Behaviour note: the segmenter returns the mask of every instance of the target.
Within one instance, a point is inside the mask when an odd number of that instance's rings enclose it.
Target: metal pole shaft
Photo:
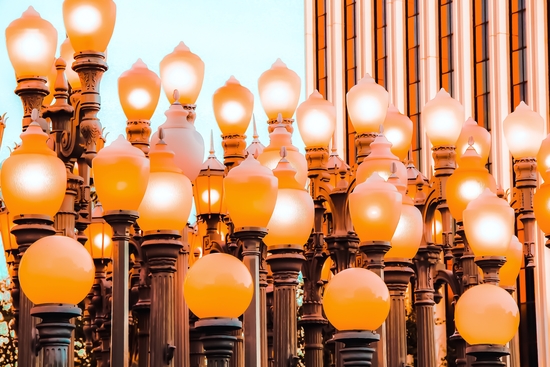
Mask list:
[[[261,363],[260,367],[268,367],[268,339],[267,316],[267,277],[268,273],[266,269],[265,259],[262,259],[262,265],[260,269],[260,333],[261,359]]]
[[[189,311],[183,295],[183,287],[186,274],[188,269],[189,245],[185,240],[183,246],[178,255],[176,266],[176,306],[175,339],[176,352],[174,366],[190,367],[190,356],[189,352],[190,348],[189,323]]]

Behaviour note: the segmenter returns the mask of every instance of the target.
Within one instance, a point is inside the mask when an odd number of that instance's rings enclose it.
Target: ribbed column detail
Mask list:
[[[313,323],[309,324],[303,324],[305,337],[305,348],[305,365],[309,367],[323,367],[323,352],[324,348],[323,343],[322,330],[325,324],[316,324]]]
[[[274,353],[275,367],[287,367],[291,358],[296,355],[297,349],[297,343],[296,294],[296,287],[291,285],[278,286],[276,285],[274,291]],[[276,279],[274,284],[277,284]]]
[[[432,304],[425,303],[425,304],[416,304],[416,313],[418,333],[417,338],[419,342],[418,352],[418,365],[428,367],[437,367],[437,362],[435,356],[434,325],[434,303]]]
[[[190,367],[190,355],[189,351],[190,347],[189,332],[189,311],[183,293],[183,287],[186,274],[188,269],[189,246],[186,242],[180,252],[179,252],[176,265],[177,270],[176,275],[176,301],[175,344],[176,348],[174,361],[174,365],[180,367]]]
[[[19,350],[24,350],[27,352],[18,354],[18,366],[38,367],[38,359],[35,354],[30,350],[33,340],[33,332],[36,328],[37,321],[36,318],[32,317],[30,312],[33,307],[33,303],[29,300],[22,290],[20,291],[19,312],[20,317],[18,323],[18,344]],[[26,348],[22,348],[22,346],[27,346]]]
[[[238,329],[240,330],[232,331],[230,334],[236,338],[233,347],[233,354],[230,360],[230,367],[245,367],[244,358],[244,348],[243,329]]]
[[[260,271],[260,336],[261,358],[261,367],[268,367],[268,339],[267,316],[267,296],[266,289],[268,285],[267,280],[267,273],[266,267],[265,260],[262,260]]]

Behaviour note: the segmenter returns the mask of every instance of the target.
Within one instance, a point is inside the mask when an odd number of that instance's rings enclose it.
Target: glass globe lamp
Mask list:
[[[57,32],[51,23],[41,18],[39,13],[31,6],[23,13],[21,17],[11,22],[6,29],[6,45],[9,58],[15,72],[17,78],[25,77],[38,76],[46,77],[51,72],[51,63],[54,59],[57,46]]]
[[[348,112],[353,125],[358,135],[368,133],[378,132],[383,124],[386,117],[389,101],[389,94],[382,86],[378,85],[370,75],[366,73],[366,76],[350,89],[346,96],[347,106]]]
[[[364,182],[356,186],[349,197],[349,208],[352,221],[355,229],[361,241],[391,241],[400,219],[402,203],[402,196],[398,191],[394,185],[385,181],[375,172],[371,177]]]
[[[328,147],[336,126],[336,110],[333,104],[324,99],[318,91],[314,91],[307,100],[300,104],[296,112],[298,128],[303,141],[307,147]]]
[[[277,59],[270,69],[264,72],[258,80],[258,89],[262,106],[269,120],[275,120],[280,112],[283,119],[291,119],[296,109],[300,95],[301,83],[300,77],[293,71],[289,69],[281,59]]]
[[[405,161],[407,158],[411,144],[413,132],[413,122],[405,115],[400,113],[398,109],[394,105],[390,103],[387,112],[386,117],[383,124],[384,128],[384,135],[391,144],[391,152],[398,157],[400,161]]]
[[[72,68],[74,61],[74,56],[75,52],[72,46],[69,38],[66,38],[63,42],[60,47],[60,53],[62,59],[66,61],[67,66],[65,70],[65,74],[70,85],[73,90],[81,90],[81,83],[79,75]]]
[[[235,77],[231,76],[226,83],[226,84],[215,91],[213,97],[213,108],[215,117],[219,127],[223,135],[244,135],[249,125],[252,114],[254,102],[254,98],[252,94],[247,88],[243,87]]]
[[[463,213],[464,230],[470,246],[476,257],[489,256],[505,256],[509,246],[513,233],[515,217],[514,211],[505,200],[498,198],[490,189],[486,188],[478,197],[469,203]]]
[[[149,161],[141,150],[132,146],[121,134],[117,139],[108,146],[102,149],[93,160],[94,170],[94,180],[96,191],[105,211],[118,210],[124,210],[137,211],[144,196],[147,188],[150,166]]]
[[[550,181],[550,172],[548,172],[550,169],[550,134],[542,141],[536,157],[537,161],[537,168],[539,173],[545,182]]]
[[[211,135],[211,140],[210,155],[203,164],[201,170],[194,183],[193,187],[196,212],[197,216],[213,214],[224,214],[225,208],[222,208],[224,200],[223,184],[225,173],[225,167],[216,157],[213,144],[213,139]]]
[[[86,248],[94,260],[110,260],[112,257],[112,243],[113,231],[111,226],[107,224],[103,217],[104,211],[102,206],[99,202],[92,211],[92,219],[91,223],[88,227],[86,232],[88,239],[85,245]]]
[[[165,56],[160,64],[160,75],[164,92],[172,105],[176,100],[181,104],[195,104],[202,87],[204,76],[204,62],[195,54],[181,41],[173,52]],[[175,99],[174,90],[179,90],[178,98]]]
[[[95,270],[92,258],[85,248],[78,242],[71,238],[63,236],[48,236],[42,238],[34,243],[24,253],[19,268],[19,279],[21,288],[27,297],[36,305],[47,304],[60,304],[75,305],[84,299],[89,292],[94,282]]]
[[[379,134],[371,144],[371,153],[359,165],[357,169],[356,178],[357,183],[362,183],[375,172],[386,180],[390,177],[392,164],[395,164],[396,170],[396,175],[398,176],[400,185],[406,186],[408,182],[408,174],[405,165],[400,161],[398,157],[393,154],[391,150],[391,144],[383,134]]]
[[[468,118],[464,123],[460,134],[456,143],[456,162],[459,167],[461,164],[461,159],[470,145],[468,141],[473,140],[473,147],[480,156],[483,163],[487,162],[490,153],[491,145],[491,135],[485,128],[477,124],[472,118]]]
[[[265,228],[268,224],[274,210],[277,198],[277,179],[273,174],[271,170],[263,166],[250,155],[242,163],[228,172],[224,182],[224,190],[227,210],[236,228],[243,227],[256,227]],[[246,196],[242,195],[246,192]]]
[[[517,278],[519,274],[521,268],[523,257],[523,245],[516,236],[512,236],[507,252],[505,254],[506,259],[506,263],[501,267],[499,271],[499,275],[500,279],[499,284],[502,287],[515,287]]]
[[[503,289],[497,286],[489,284],[481,284],[468,289],[459,299],[455,307],[455,325],[460,334],[468,344],[472,345],[485,344],[504,345],[510,341],[516,333],[519,325],[520,317],[518,307],[515,301],[509,293]]]
[[[152,71],[148,69],[146,64],[139,58],[129,70],[125,71],[118,79],[118,92],[121,105],[126,116],[129,121],[144,120],[150,120],[157,106],[160,94],[160,78]]]
[[[197,259],[188,272],[184,284],[184,296],[190,310],[199,318],[237,318],[242,315],[251,302],[254,290],[253,281],[249,271],[243,263],[233,256],[220,253],[212,253]]]
[[[546,234],[550,234],[550,182],[545,182],[538,188],[534,195],[534,200],[533,204],[534,208],[534,212],[537,223],[541,230]]]
[[[364,330],[369,331],[376,330],[383,324],[389,313],[390,307],[390,298],[388,288],[382,279],[377,275],[371,271],[363,268],[349,268],[338,273],[332,277],[325,289],[323,297],[323,307],[327,318],[334,327],[340,331],[360,331]]]
[[[63,18],[66,32],[75,52],[92,51],[104,53],[109,43],[114,30],[116,15],[116,6],[113,0],[65,0],[63,3]]]
[[[402,202],[401,213],[398,224],[391,240],[391,247],[384,257],[385,260],[390,259],[412,259],[416,254],[421,243],[423,234],[423,219],[419,209],[414,206],[414,203],[410,197],[402,193]]]
[[[522,101],[511,114],[504,119],[503,124],[504,135],[509,149],[513,157],[517,159],[532,157],[536,157],[544,137],[545,123],[541,115],[534,111],[526,104]]]
[[[428,138],[434,147],[443,146],[455,146],[462,129],[463,124],[465,120],[465,116],[464,108],[459,101],[453,98],[442,88],[436,95],[436,96],[425,105],[422,111],[424,124]]]
[[[52,62],[52,63],[50,71],[46,77],[47,83],[46,81],[46,86],[48,89],[50,93],[45,97],[44,98],[42,105],[45,106],[50,106],[54,98],[55,90],[55,84],[57,77],[56,61],[55,58]]]

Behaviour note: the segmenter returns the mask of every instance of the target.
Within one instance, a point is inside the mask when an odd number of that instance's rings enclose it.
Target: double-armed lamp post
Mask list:
[[[389,103],[389,94],[368,75],[347,93],[348,112],[356,131],[357,164],[349,168],[328,145],[335,133],[336,111],[317,91],[298,106],[301,79],[279,59],[258,78],[259,98],[268,118],[269,145],[261,145],[255,125],[253,143],[247,147],[245,134],[252,116],[254,97],[234,76],[213,94],[214,113],[222,134],[223,163],[216,158],[213,144],[204,161],[204,140],[196,130],[196,102],[204,76],[204,63],[182,43],[160,61],[160,78],[139,59],[118,81],[120,102],[127,117],[126,140],[121,135],[106,147],[99,118],[99,82],[107,67],[104,54],[114,29],[116,6],[112,0],[64,0],[63,11],[67,39],[61,46],[61,57],[55,61],[57,31],[31,7],[6,29],[6,44],[17,79],[17,93],[23,102],[22,143],[4,163],[0,174],[4,206],[0,215],[3,245],[10,265],[17,329],[19,366],[71,366],[72,318],[83,314],[86,348],[96,366],[187,367],[208,366],[258,367],[299,365],[301,357],[306,367],[349,366],[403,367],[407,362],[406,295],[413,288],[418,330],[418,367],[436,367],[433,309],[438,287],[447,282],[455,294],[455,340],[459,366],[500,366],[519,325],[518,307],[511,295],[523,256],[527,267],[534,265],[535,214],[541,228],[550,234],[550,186],[543,184],[537,192],[537,160],[542,177],[547,178],[550,138],[542,142],[543,119],[523,103],[504,122],[504,131],[515,162],[515,186],[511,203],[505,202],[486,166],[492,136],[470,119],[466,121],[461,105],[442,89],[423,109],[423,123],[433,148],[434,172],[420,173],[408,159],[413,123]],[[151,122],[162,88],[170,102],[165,121],[152,136]],[[292,143],[295,111],[299,133],[306,145],[305,157]],[[513,232],[515,216],[524,223],[523,249]],[[198,222],[193,233],[187,224],[194,200]],[[303,329],[305,356],[299,356],[298,335]],[[433,229],[437,221],[441,227],[441,241]],[[445,260],[453,261],[453,272],[444,268]],[[303,298],[297,302],[298,287],[303,289]],[[138,337],[129,341],[130,327]]]

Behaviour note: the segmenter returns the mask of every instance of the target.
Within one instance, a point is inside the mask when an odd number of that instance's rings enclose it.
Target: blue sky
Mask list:
[[[218,157],[222,158],[220,133],[212,110],[212,95],[232,74],[255,95],[254,110],[262,143],[268,144],[266,117],[260,103],[257,88],[257,78],[279,57],[302,78],[302,86],[305,79],[304,44],[304,17],[303,0],[163,0],[159,1],[139,0],[115,0],[117,7],[117,19],[114,33],[108,48],[108,60],[109,68],[101,83],[102,107],[99,117],[108,134],[107,145],[120,134],[125,134],[126,119],[119,102],[117,91],[117,78],[140,57],[152,71],[159,73],[159,63],[180,41],[184,41],[191,51],[200,56],[205,64],[205,77],[203,87],[197,102],[197,118],[195,125],[207,143],[211,128],[214,129],[215,144]],[[22,113],[21,102],[13,92],[16,86],[13,70],[9,61],[3,36],[0,48],[0,115],[6,111],[9,118],[0,152],[0,162],[9,155],[8,147],[19,141]],[[52,23],[58,32],[58,48],[65,37],[62,15],[62,0],[56,0],[0,0],[0,28],[3,32],[12,20],[18,18],[31,5],[46,19]],[[169,107],[169,102],[162,91],[157,109],[152,119],[153,131],[165,121],[164,111]],[[296,146],[304,148],[296,129],[293,141]],[[249,128],[248,141],[252,139],[251,127]],[[304,86],[300,101],[304,100]],[[0,268],[5,263],[0,259]]]

